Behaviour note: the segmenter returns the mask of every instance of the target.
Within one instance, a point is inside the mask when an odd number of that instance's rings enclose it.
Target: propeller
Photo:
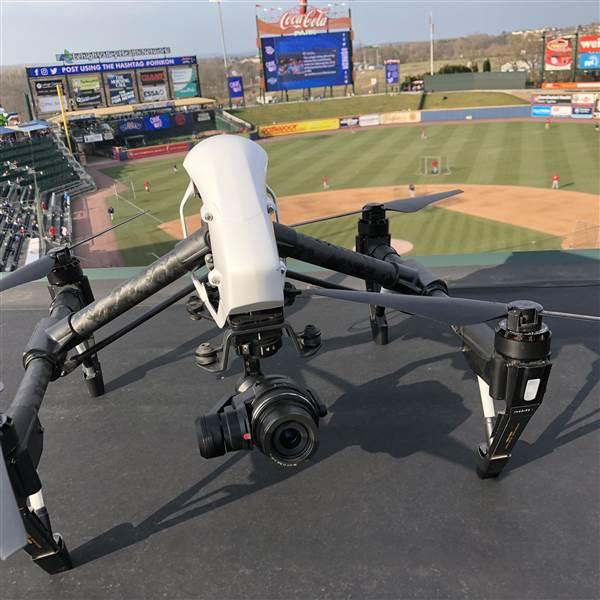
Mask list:
[[[4,560],[26,545],[27,539],[25,530],[7,471],[4,457],[0,452],[0,558]]]
[[[4,276],[0,281],[0,293],[14,287],[46,277],[53,269],[55,262],[55,256],[48,254]]]
[[[62,246],[54,248],[46,255],[14,271],[4,275],[0,280],[0,293],[17,286],[44,278],[51,272],[57,263],[60,263],[62,257],[69,258],[71,250],[92,240],[147,213],[147,211],[142,211],[98,233],[76,242],[69,246]]]
[[[415,212],[424,208],[431,204],[462,193],[464,191],[456,188],[455,190],[411,198],[407,198],[395,200],[385,203],[380,203],[383,209],[395,212],[410,213]],[[356,210],[334,215],[301,222],[293,224],[292,227],[296,227],[352,215],[361,213],[363,208]]]
[[[411,315],[425,318],[449,325],[469,325],[506,317],[510,306],[504,303],[445,296],[415,296],[391,293],[382,293],[329,289],[311,288],[300,292],[304,296],[323,296],[341,300],[386,307]],[[550,311],[541,311],[544,316],[591,321],[596,322],[600,321],[600,317],[596,316]]]

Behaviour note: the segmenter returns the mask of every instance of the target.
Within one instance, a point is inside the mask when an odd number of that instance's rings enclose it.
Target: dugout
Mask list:
[[[527,72],[477,72],[475,73],[460,73],[429,75],[424,75],[424,87],[426,92],[453,91],[478,90],[504,90],[525,89],[527,80]]]

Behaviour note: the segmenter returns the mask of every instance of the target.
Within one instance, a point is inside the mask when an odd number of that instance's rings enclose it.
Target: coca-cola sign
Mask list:
[[[297,11],[287,11],[282,14],[279,23],[281,29],[285,31],[294,30],[303,30],[322,29],[327,27],[328,21],[327,11],[316,8],[312,8],[303,14]]]
[[[310,7],[303,13],[297,9],[289,10],[282,12],[272,9],[263,9],[266,14],[257,15],[257,24],[259,37],[274,35],[295,35],[307,32],[322,31],[347,31],[353,29],[348,8],[341,8],[338,4],[334,7],[322,8]]]

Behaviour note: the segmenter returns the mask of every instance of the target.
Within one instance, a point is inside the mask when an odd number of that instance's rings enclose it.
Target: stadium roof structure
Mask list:
[[[129,115],[138,112],[145,112],[155,110],[161,110],[171,108],[178,108],[186,106],[202,107],[206,107],[215,105],[216,101],[213,99],[199,97],[195,98],[177,99],[162,103],[159,107],[154,103],[149,104],[139,103],[128,105],[70,111],[65,111],[66,120],[81,120],[85,118],[103,118]],[[56,115],[48,119],[54,123],[59,123],[61,119],[61,115]]]
[[[51,126],[47,121],[41,120],[33,120],[28,122],[21,124],[13,128],[13,133],[14,130],[23,132],[27,133],[47,129]]]

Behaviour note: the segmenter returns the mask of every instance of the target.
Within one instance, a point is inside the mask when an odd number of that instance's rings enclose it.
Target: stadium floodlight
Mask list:
[[[286,335],[301,358],[315,355],[322,345],[321,332],[313,323],[296,332],[286,319],[286,309],[299,299],[316,297],[368,305],[373,340],[380,345],[388,344],[387,308],[446,325],[462,339],[465,361],[478,378],[478,393],[482,402],[484,442],[476,447],[476,471],[481,478],[497,477],[509,461],[515,444],[543,400],[551,368],[550,354],[551,336],[545,317],[576,318],[598,322],[600,317],[551,312],[532,301],[492,302],[449,296],[447,283],[419,262],[402,257],[392,248],[387,211],[413,212],[453,195],[458,191],[364,206],[359,217],[355,251],[319,240],[272,220],[275,201],[266,186],[267,156],[261,146],[243,137],[215,136],[195,145],[183,162],[192,184],[202,199],[201,217],[206,225],[177,244],[174,249],[97,301],[78,260],[66,247],[58,248],[34,266],[11,273],[7,280],[20,284],[46,273],[52,298],[48,315],[37,324],[23,354],[25,374],[7,413],[0,416],[1,483],[0,532],[4,532],[0,552],[3,559],[22,544],[38,565],[51,574],[71,568],[71,560],[62,537],[53,531],[41,492],[42,486],[37,469],[42,454],[44,430],[38,415],[48,384],[81,366],[92,397],[105,392],[97,353],[190,293],[186,308],[192,320],[207,319],[224,331],[220,345],[200,344],[194,355],[196,365],[213,374],[227,371],[232,350],[242,358],[243,372],[235,390],[195,422],[200,454],[206,459],[234,451],[256,449],[288,469],[313,457],[319,444],[319,426],[328,409],[315,392],[288,377],[263,374],[261,362],[278,353]],[[93,337],[99,330],[186,274],[192,274],[193,282],[97,343]],[[351,288],[287,269],[288,257],[363,280],[367,291]],[[310,286],[295,287],[294,280]],[[499,321],[492,329],[486,321]]]

